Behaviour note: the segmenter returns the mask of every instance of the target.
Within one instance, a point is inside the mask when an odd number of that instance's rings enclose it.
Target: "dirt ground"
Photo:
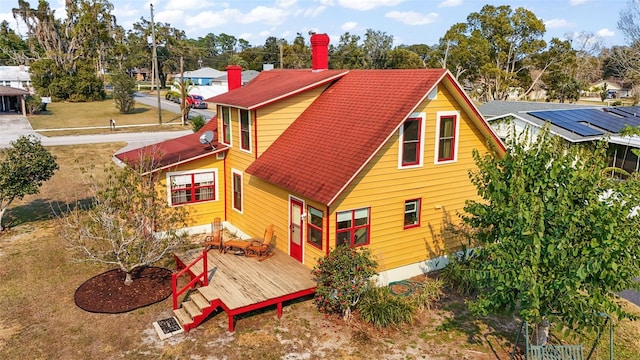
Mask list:
[[[79,164],[97,164],[96,175],[121,144],[99,144],[89,146],[54,147],[61,169],[52,179],[44,184],[39,195],[30,196],[11,205],[6,217],[11,229],[0,235],[0,359],[80,359],[84,360],[135,359],[184,359],[197,360],[272,359],[295,360],[334,359],[480,359],[508,359],[517,330],[513,318],[492,317],[477,319],[469,313],[464,298],[448,293],[433,310],[417,314],[413,323],[396,329],[379,330],[358,322],[347,324],[341,319],[325,316],[317,311],[309,298],[284,305],[282,318],[277,319],[275,307],[237,317],[236,331],[229,334],[226,313],[216,313],[191,332],[160,340],[152,323],[172,316],[171,297],[157,303],[120,314],[107,314],[87,312],[74,304],[74,295],[78,287],[96,275],[111,269],[107,266],[83,263],[71,257],[51,210],[62,208],[86,197],[77,169]],[[640,351],[640,327],[637,321],[621,321],[615,327],[616,359],[636,359]],[[608,359],[607,337],[596,350],[595,359]],[[170,257],[154,265],[174,270],[174,261]],[[572,341],[591,345],[592,337]]]

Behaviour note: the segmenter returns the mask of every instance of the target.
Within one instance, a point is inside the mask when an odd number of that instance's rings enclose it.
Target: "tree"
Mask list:
[[[21,136],[16,140],[11,142],[11,147],[3,150],[0,153],[2,159],[0,163],[0,231],[4,231],[4,226],[2,222],[3,215],[11,203],[16,199],[20,200],[26,195],[30,195],[39,193],[39,189],[44,182],[50,179],[58,168],[55,157],[42,145],[39,139],[34,136]]]
[[[624,182],[607,178],[603,175],[606,164],[605,142],[594,147],[567,146],[560,137],[551,137],[546,127],[534,142],[526,141],[530,136],[525,131],[519,138],[513,134],[507,141],[508,152],[502,159],[489,154],[482,156],[475,150],[473,154],[478,170],[469,175],[482,200],[467,202],[463,220],[475,230],[477,244],[476,255],[470,265],[474,279],[480,290],[477,298],[472,304],[472,309],[484,314],[490,311],[502,311],[518,315],[525,321],[536,324],[539,330],[537,344],[545,344],[550,322],[556,321],[573,329],[583,329],[600,324],[599,313],[614,314],[619,318],[629,316],[617,302],[615,292],[639,287],[633,280],[640,275],[640,249],[637,245],[640,218],[637,214],[637,207],[640,203],[640,178],[636,175]]]
[[[134,99],[136,80],[123,71],[118,71],[112,75],[111,80],[113,88],[113,97],[116,107],[122,115],[130,112],[134,109],[135,103]]]
[[[375,69],[382,69],[386,68],[389,53],[392,49],[393,41],[393,36],[388,35],[384,32],[367,29],[365,35],[363,43],[363,49],[365,58],[366,68]]]
[[[173,83],[173,87],[177,89],[177,91],[181,96],[181,100],[180,104],[181,112],[182,125],[184,126],[188,120],[188,118],[191,108],[190,104],[186,101],[186,97],[194,86],[189,78],[184,80],[176,79]]]
[[[546,43],[543,39],[545,28],[544,23],[530,11],[524,8],[518,8],[514,10],[508,5],[499,6],[485,5],[480,12],[470,14],[467,18],[467,22],[454,24],[440,41],[437,58],[441,59],[442,63],[455,74],[465,74],[459,80],[472,82],[484,100],[505,99],[512,88],[517,87],[527,88],[528,84],[522,84],[522,80],[530,82],[530,78],[527,70],[530,65],[527,61],[531,55],[539,53],[546,47]]]
[[[151,157],[141,157],[139,163],[122,169],[108,168],[106,179],[100,184],[88,174],[88,188],[92,201],[89,207],[78,206],[68,210],[68,214],[59,214],[58,218],[61,223],[61,233],[69,248],[78,259],[118,266],[126,275],[125,284],[130,285],[133,281],[132,273],[136,268],[150,266],[183,244],[186,234],[178,230],[186,226],[187,210],[183,207],[169,207],[166,198],[166,188],[160,184],[160,174],[154,171],[157,166]],[[85,169],[85,175],[90,173]]]
[[[27,42],[22,39],[14,30],[9,27],[9,23],[4,19],[0,24],[0,65],[29,65],[32,57],[32,55],[29,50]]]
[[[18,0],[18,7],[12,10],[14,18],[22,20],[26,24],[32,52],[42,48],[42,59],[35,62],[30,70],[34,86],[40,95],[51,96],[61,99],[75,101],[89,101],[103,98],[101,74],[113,44],[112,33],[115,28],[115,17],[110,14],[114,6],[106,0],[89,0],[67,1],[65,5],[66,19],[57,19],[46,0],[39,1],[37,9],[31,8],[28,1]],[[40,77],[46,77],[45,86],[36,80]]]
[[[347,32],[341,35],[337,46],[330,45],[330,53],[329,60],[330,68],[337,69],[360,69],[365,67],[365,56],[363,48],[359,46],[360,37]]]

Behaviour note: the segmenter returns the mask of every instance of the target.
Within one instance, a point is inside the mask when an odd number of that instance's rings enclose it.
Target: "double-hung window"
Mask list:
[[[248,151],[252,150],[251,149],[250,144],[250,120],[249,111],[240,109],[240,137],[241,149]]]
[[[436,162],[451,162],[457,160],[457,151],[459,127],[459,116],[457,112],[439,112],[437,118],[437,125],[436,142],[437,146],[436,153]]]
[[[322,249],[323,231],[323,212],[310,206],[308,208],[307,237],[307,242],[311,244],[319,249]]]
[[[370,208],[363,208],[354,210],[338,212],[337,215],[336,232],[336,246],[345,245],[352,247],[367,245],[370,243]]]
[[[231,145],[231,110],[229,107],[223,106],[221,107],[222,119],[222,142],[228,145]]]
[[[170,189],[170,196],[171,206],[189,203],[195,203],[216,200],[216,171],[209,171],[203,172],[180,174],[168,174]]]
[[[424,144],[423,135],[425,113],[415,113],[404,122],[401,127],[399,132],[400,136],[399,143],[400,144],[398,164],[400,168],[409,168],[422,166],[423,162],[423,148]]]

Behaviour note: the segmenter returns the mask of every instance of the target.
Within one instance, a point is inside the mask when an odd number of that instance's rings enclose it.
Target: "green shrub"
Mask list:
[[[312,271],[316,279],[317,285],[314,301],[320,312],[341,314],[345,320],[349,320],[352,312],[363,294],[370,285],[370,279],[376,272],[377,262],[373,260],[368,249],[364,248],[355,249],[344,246],[338,246],[327,255],[319,260]]]
[[[197,115],[190,120],[192,126],[193,132],[197,132],[199,130],[205,125],[205,121],[203,117],[201,115]]]
[[[389,287],[377,287],[371,284],[358,304],[358,308],[361,319],[374,325],[379,328],[383,327],[396,326],[406,323],[412,322],[415,309],[411,301],[406,298],[392,295]]]
[[[410,298],[411,301],[418,311],[423,312],[425,309],[430,310],[433,303],[440,300],[440,298],[443,293],[442,289],[443,287],[443,281],[439,279],[433,279],[427,277],[418,289]]]
[[[442,269],[439,277],[443,280],[443,285],[463,295],[470,295],[475,293],[475,289],[474,280],[471,273],[469,264],[473,257],[473,252],[468,252],[464,247],[459,254],[453,254],[449,256],[449,264]]]

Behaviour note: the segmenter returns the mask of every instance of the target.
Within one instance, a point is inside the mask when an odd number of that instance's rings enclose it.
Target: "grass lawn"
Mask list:
[[[129,114],[121,114],[116,108],[112,99],[105,99],[107,100],[83,103],[60,102],[47,104],[47,112],[27,117],[35,130],[59,129],[66,128],[103,127],[102,132],[109,131],[109,120],[114,118],[117,126],[128,125],[148,125],[152,128],[158,128],[167,130],[166,125],[176,126],[182,128],[179,114],[164,110],[162,112],[162,119],[163,125],[159,127],[157,108],[137,102],[134,111]],[[152,130],[136,128],[133,131],[150,131]],[[46,133],[47,136],[51,136],[51,133]]]
[[[102,169],[111,164],[111,154],[125,144],[113,143],[54,147],[50,148],[61,168],[50,181],[44,183],[40,194],[27,197],[9,207],[5,219],[12,228],[0,234],[0,337],[0,359],[312,359],[508,359],[517,328],[512,318],[496,317],[477,318],[469,313],[464,298],[448,292],[435,309],[416,315],[414,323],[395,329],[380,330],[359,322],[346,324],[340,319],[319,314],[310,300],[285,305],[282,319],[277,319],[274,307],[240,317],[234,334],[227,333],[227,316],[223,313],[215,314],[191,332],[160,341],[152,327],[152,322],[171,317],[171,298],[150,306],[119,315],[87,313],[74,305],[74,291],[86,280],[108,269],[108,267],[78,262],[71,258],[59,233],[59,223],[52,218],[52,211],[86,197],[86,186],[79,171],[80,165],[93,164],[95,177],[104,174]],[[640,328],[639,323],[625,320],[615,324],[615,359],[636,359],[640,353]],[[608,332],[604,332],[594,359],[608,359]],[[587,352],[594,335],[565,339],[569,343],[583,343]],[[172,259],[168,257],[156,265],[174,269]]]

